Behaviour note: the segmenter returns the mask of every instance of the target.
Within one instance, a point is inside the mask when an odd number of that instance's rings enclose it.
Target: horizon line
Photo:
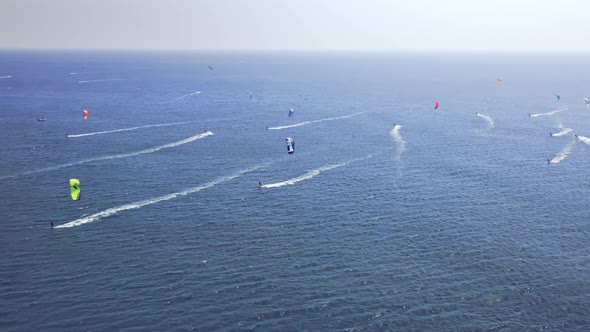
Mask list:
[[[422,54],[426,55],[431,54],[444,55],[463,54],[486,55],[590,55],[590,51],[575,50],[565,51],[556,51],[546,50],[542,51],[504,50],[402,50],[366,50],[344,49],[231,49],[223,48],[215,49],[159,48],[48,48],[20,47],[12,48],[0,47],[0,52],[37,52],[41,51],[52,52],[127,52],[131,53],[138,52],[171,53],[248,53],[256,54],[267,53],[287,53],[310,54],[336,54],[334,53],[346,54]]]

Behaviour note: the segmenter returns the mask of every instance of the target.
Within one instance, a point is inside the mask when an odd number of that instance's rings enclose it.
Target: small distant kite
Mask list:
[[[435,100],[436,101],[433,101],[435,105],[434,108],[435,110],[439,108],[439,101]]]
[[[86,120],[88,119],[89,113],[88,111],[84,109],[83,112],[83,119]]]
[[[248,89],[249,95],[249,99],[251,100],[253,96],[252,92],[249,90]]]
[[[292,108],[289,109],[288,117],[292,117],[294,114],[294,109]]]
[[[209,65],[208,68],[212,71],[215,69],[213,67]]]
[[[561,96],[557,94],[553,94],[556,96],[557,100],[557,102],[559,102],[561,97],[559,97]]]
[[[498,77],[497,80],[497,84],[501,84],[502,80],[502,78]]]
[[[589,108],[590,106],[590,100],[588,98],[584,98],[584,102],[585,102],[587,108]]]

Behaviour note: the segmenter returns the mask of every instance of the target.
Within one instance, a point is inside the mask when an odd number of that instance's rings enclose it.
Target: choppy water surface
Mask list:
[[[0,193],[1,197],[0,328],[5,331],[124,330],[528,330],[585,330],[590,326],[589,235],[590,113],[582,99],[589,96],[590,63],[586,57],[562,57],[236,54],[1,53],[0,58]],[[70,200],[68,179],[81,179],[82,200]],[[296,153],[288,156],[285,137],[296,140]],[[86,122],[82,117],[83,108],[90,112]],[[433,110],[433,100],[441,101],[438,110]]]

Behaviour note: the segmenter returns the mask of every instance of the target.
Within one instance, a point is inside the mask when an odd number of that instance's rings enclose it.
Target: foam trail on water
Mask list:
[[[192,136],[182,140],[176,142],[163,145],[152,148],[129,153],[104,156],[81,160],[76,162],[58,165],[24,172],[13,175],[0,177],[0,180],[8,178],[12,178],[21,175],[27,175],[47,171],[51,171],[59,169],[73,166],[86,163],[105,160],[109,160],[130,157],[145,154],[156,152],[160,150],[175,147],[186,144],[205,137],[213,135],[211,131],[206,132],[198,135]]]
[[[578,139],[582,142],[586,144],[590,145],[590,137],[580,136],[582,135],[577,135],[577,139]]]
[[[200,94],[203,92],[201,91],[197,91],[187,94],[175,99],[177,101],[178,101],[190,96]]]
[[[530,117],[548,116],[564,111],[568,110],[568,107],[564,107],[566,108],[563,108],[555,110],[545,113],[529,114]]]
[[[495,123],[491,117],[480,113],[476,113],[477,116],[481,117],[487,121],[489,128],[493,128],[495,127]]]
[[[553,134],[551,135],[555,137],[563,136],[571,132],[573,130],[570,128],[566,128],[561,131],[557,133]]]
[[[278,130],[297,127],[309,124],[327,121],[331,121],[341,119],[345,119],[360,115],[367,112],[358,112],[360,113],[356,113],[348,115],[336,117],[317,120],[310,121],[306,121],[290,125],[281,126],[273,127],[268,127],[268,130]]]
[[[0,76],[0,79],[4,79],[11,78],[13,77],[10,75],[6,75],[8,76]]]
[[[395,125],[389,132],[390,136],[393,138],[397,145],[397,151],[396,155],[397,159],[399,159],[402,153],[405,152],[406,148],[405,147],[406,143],[403,139],[400,133],[400,129],[403,127],[400,125]]]
[[[198,192],[212,187],[218,184],[232,180],[241,176],[247,173],[252,172],[262,167],[266,167],[268,165],[261,165],[239,171],[231,175],[223,177],[217,179],[195,187],[190,188],[177,192],[157,197],[110,208],[75,220],[55,227],[56,228],[68,228],[77,226],[96,221],[123,211],[134,209],[142,208],[142,207],[173,199],[180,196],[184,196]]]
[[[97,79],[95,80],[79,80],[78,83],[90,83],[101,82],[118,81],[122,81],[127,79]]]
[[[314,170],[308,172],[303,175],[284,181],[270,184],[262,185],[261,188],[274,188],[281,187],[287,185],[292,185],[298,182],[313,178],[318,175],[323,171],[331,170],[332,169],[346,165],[346,163],[341,163],[339,164],[331,165]]]
[[[300,176],[284,181],[263,185],[262,184],[261,188],[275,188],[282,187],[288,185],[292,185],[299,182],[310,179],[320,174],[321,172],[330,170],[347,165],[353,162],[365,159],[370,157],[373,155],[369,155],[363,158],[355,159],[350,161],[326,166],[316,169],[310,171]]]
[[[575,141],[571,141],[573,142],[568,143],[556,156],[549,161],[550,163],[555,164],[559,163],[560,162],[566,158],[572,152],[574,145]]]
[[[70,138],[75,138],[89,136],[104,134],[122,132],[126,131],[130,131],[147,128],[158,127],[186,124],[191,122],[175,122],[177,123],[159,124],[151,125],[139,126],[127,128],[112,130],[95,132],[80,134],[68,134],[67,137]]]

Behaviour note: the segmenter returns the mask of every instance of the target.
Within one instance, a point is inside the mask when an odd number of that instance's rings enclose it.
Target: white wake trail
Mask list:
[[[571,141],[573,142],[568,143],[556,156],[549,161],[550,163],[555,164],[559,163],[560,162],[566,158],[572,152],[574,145],[575,141]]]
[[[80,134],[68,134],[67,137],[70,138],[75,138],[89,136],[104,134],[115,133],[119,132],[130,131],[147,128],[158,127],[171,126],[176,125],[187,124],[191,122],[175,122],[177,123],[159,124],[151,125],[139,126],[127,128],[112,130],[95,132]]]
[[[580,136],[582,135],[577,135],[577,139],[578,139],[582,142],[586,144],[590,145],[590,137]]]
[[[528,115],[531,117],[548,116],[561,112],[568,110],[568,107],[563,108],[559,109],[544,113],[530,114]]]
[[[406,148],[406,146],[405,148],[406,143],[400,133],[400,129],[403,127],[400,125],[395,125],[389,132],[390,136],[393,138],[397,145],[397,151],[396,156],[398,160],[401,155],[401,154],[405,152]]]
[[[563,136],[571,132],[572,132],[573,129],[569,128],[566,128],[561,131],[557,133],[551,135],[555,137]]]
[[[284,181],[263,185],[259,188],[275,188],[282,187],[288,185],[292,185],[299,182],[310,179],[320,174],[321,172],[330,170],[347,165],[353,162],[363,160],[371,157],[373,155],[368,155],[368,156],[361,158],[356,159],[341,163],[326,166],[316,169],[310,171],[300,176]]]
[[[353,114],[342,116],[330,118],[316,120],[310,121],[306,121],[290,125],[281,126],[273,127],[268,127],[268,130],[278,130],[297,127],[309,124],[327,121],[331,121],[341,119],[345,119],[360,115],[365,113],[367,112],[359,112]]]
[[[266,167],[268,165],[261,165],[239,171],[231,175],[219,178],[201,185],[177,192],[153,198],[127,204],[107,209],[75,220],[55,227],[56,228],[68,228],[90,223],[126,210],[137,209],[146,206],[173,199],[178,197],[192,194],[212,187],[218,184],[232,180],[241,176],[247,173],[252,172],[262,167]]]
[[[5,76],[0,76],[0,79],[3,79],[12,78],[12,75],[9,75]]]
[[[495,123],[491,117],[480,113],[476,113],[477,116],[481,117],[487,121],[489,128],[493,128],[495,127]]]
[[[190,96],[200,94],[203,92],[201,91],[197,91],[187,94],[175,99],[177,101],[178,101]]]
[[[163,145],[152,148],[129,153],[104,156],[81,160],[80,161],[64,164],[28,171],[12,175],[0,177],[0,180],[8,178],[13,178],[19,175],[26,175],[48,171],[51,171],[59,169],[73,166],[86,163],[98,161],[107,160],[117,159],[136,156],[156,152],[165,149],[175,147],[189,143],[203,138],[214,134],[210,131],[206,132],[198,135],[192,136],[182,140],[176,142]]]
[[[97,79],[95,80],[79,80],[78,83],[88,83],[103,82],[118,81],[122,81],[127,79]]]

